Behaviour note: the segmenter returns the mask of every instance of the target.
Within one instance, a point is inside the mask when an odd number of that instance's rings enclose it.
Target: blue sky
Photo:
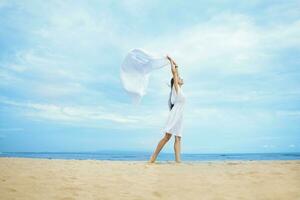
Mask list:
[[[148,90],[140,105],[132,105],[130,99],[123,90],[119,76],[120,65],[127,52],[133,48],[142,48],[159,55],[170,54],[180,66],[180,73],[185,82],[183,89],[187,99],[186,105],[182,143],[183,153],[254,152],[300,152],[300,1],[229,1],[159,1],[155,0],[85,1],[12,1],[0,0],[0,151],[84,151],[117,150],[152,151],[163,134],[161,130],[168,114],[168,102],[169,89],[167,85],[171,77],[170,69],[165,68],[152,74]],[[173,152],[173,139],[163,151]]]

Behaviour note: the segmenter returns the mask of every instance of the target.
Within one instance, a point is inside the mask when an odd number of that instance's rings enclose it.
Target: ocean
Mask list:
[[[122,161],[148,161],[152,153],[148,152],[139,152],[117,151],[102,151],[100,152],[1,152],[0,157],[10,157],[33,158],[56,159],[61,159],[92,160],[99,160]],[[246,160],[250,161],[255,160],[300,160],[300,153],[235,153],[213,154],[192,154],[183,153],[181,156],[182,161],[215,161],[238,160]],[[157,161],[174,161],[174,153],[164,153],[162,151],[158,157]]]

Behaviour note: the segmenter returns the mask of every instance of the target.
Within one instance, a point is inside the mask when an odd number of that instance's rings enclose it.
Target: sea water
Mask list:
[[[11,157],[34,158],[59,159],[71,159],[84,160],[88,159],[95,160],[102,160],[125,161],[148,161],[152,153],[148,152],[139,152],[117,151],[102,151],[100,152],[1,152],[0,157]],[[300,153],[226,153],[194,154],[182,153],[181,156],[182,161],[212,161],[235,160],[300,160]],[[174,161],[174,153],[165,153],[161,152],[159,155],[157,160],[164,161]]]

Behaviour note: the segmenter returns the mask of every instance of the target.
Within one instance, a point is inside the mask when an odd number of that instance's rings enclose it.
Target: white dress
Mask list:
[[[163,129],[163,133],[167,133],[174,134],[177,136],[182,136],[183,122],[183,118],[184,106],[186,99],[182,91],[182,89],[179,85],[178,90],[178,95],[177,93],[174,85],[173,84],[172,91],[171,100],[172,104],[174,104],[173,108],[170,111],[165,125]]]

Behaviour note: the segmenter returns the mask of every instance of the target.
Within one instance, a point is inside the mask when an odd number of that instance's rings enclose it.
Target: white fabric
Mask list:
[[[121,68],[120,74],[122,83],[125,90],[132,98],[133,102],[138,103],[140,102],[142,97],[146,94],[146,90],[148,86],[149,78],[152,71],[161,68],[165,66],[170,66],[169,60],[164,56],[155,56],[146,51],[142,49],[133,49],[128,53],[123,62]]]
[[[178,92],[177,94],[174,84],[172,88],[172,93],[171,100],[172,104],[174,104],[173,108],[170,111],[165,125],[162,131],[165,133],[175,134],[177,136],[182,136],[182,132],[183,126],[182,127],[183,122],[183,118],[184,106],[186,99],[183,92],[181,87],[178,87]]]

